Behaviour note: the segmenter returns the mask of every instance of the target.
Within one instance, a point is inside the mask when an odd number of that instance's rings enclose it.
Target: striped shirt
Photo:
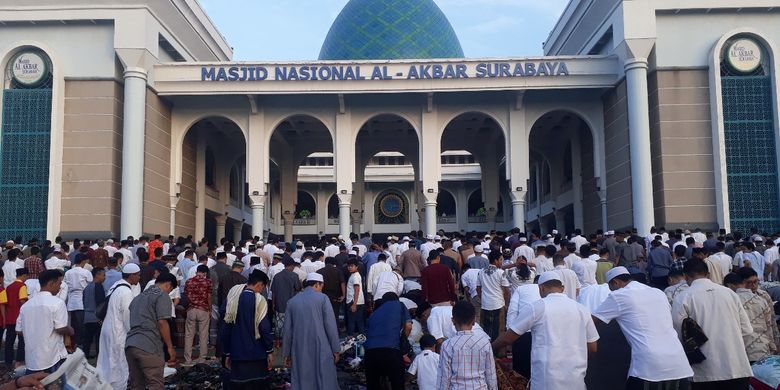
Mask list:
[[[485,389],[498,390],[494,359],[492,351],[490,340],[486,335],[469,331],[459,331],[456,335],[446,340],[441,347],[437,384],[436,388],[444,390],[481,390]]]

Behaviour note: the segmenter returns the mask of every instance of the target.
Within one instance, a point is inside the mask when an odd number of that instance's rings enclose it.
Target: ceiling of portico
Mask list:
[[[271,138],[271,145],[270,152],[273,156],[277,156],[287,153],[294,153],[297,158],[304,158],[314,152],[332,152],[333,148],[333,141],[330,133],[325,125],[320,121],[312,117],[305,115],[294,115],[286,119],[275,128]]]

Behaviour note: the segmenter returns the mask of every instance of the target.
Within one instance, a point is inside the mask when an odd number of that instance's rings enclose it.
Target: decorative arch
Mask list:
[[[48,53],[36,46],[17,47],[3,62],[2,125],[0,132],[0,158],[5,165],[0,172],[0,235],[6,237],[21,237],[26,240],[32,238],[45,239],[51,227],[50,223],[59,217],[50,215],[51,188],[58,185],[52,181],[50,173],[53,165],[50,154],[53,136],[55,72],[54,65]],[[40,71],[40,77],[33,79],[18,78],[14,74],[15,65],[22,62],[36,66]],[[36,149],[36,153],[30,153],[33,145]]]
[[[317,206],[316,205],[316,198],[312,194],[307,191],[299,189],[297,192],[297,196],[295,212],[295,218],[300,219],[310,219],[316,217]]]
[[[395,189],[388,189],[378,194],[375,199],[374,206],[375,224],[405,224],[409,223],[410,217],[409,202],[404,193]]]
[[[283,123],[290,120],[291,118],[300,117],[307,117],[315,120],[321,123],[327,130],[330,136],[332,144],[331,143],[332,149],[330,150],[335,150],[335,132],[332,123],[321,115],[313,112],[304,110],[291,114],[286,114],[272,121],[270,126],[266,127],[273,130],[265,133],[264,145],[269,145],[272,138],[278,127]]]
[[[245,145],[247,145],[247,132],[241,120],[233,115],[228,113],[214,111],[201,114],[188,122],[183,128],[187,130],[177,133],[173,141],[173,162],[170,167],[174,171],[171,177],[176,179],[171,182],[172,191],[177,183],[182,183],[182,163],[184,144],[186,138],[192,131],[195,126],[209,119],[220,120],[224,120],[229,122],[239,130]]]
[[[488,117],[495,121],[502,132],[505,140],[509,140],[508,128],[507,124],[497,115],[489,110],[479,109],[462,109],[464,110],[457,111],[449,116],[448,116],[446,120],[442,122],[443,124],[438,130],[438,137],[440,140],[449,124],[459,117],[470,114],[480,114]]]
[[[339,200],[337,194],[334,194],[329,197],[327,208],[327,217],[330,219],[335,219],[339,217]]]
[[[729,31],[718,40],[710,53],[709,70],[710,91],[714,169],[717,219],[720,227],[732,230],[745,230],[754,227],[761,229],[770,228],[774,231],[780,228],[780,211],[778,211],[778,200],[762,197],[763,202],[751,203],[754,198],[745,196],[735,187],[752,185],[743,179],[734,178],[738,181],[745,182],[732,188],[729,177],[730,166],[737,170],[746,168],[736,167],[729,155],[735,153],[745,153],[741,148],[733,149],[727,146],[729,142],[726,132],[733,128],[734,120],[731,126],[727,123],[726,116],[732,116],[733,109],[726,110],[728,103],[724,98],[724,82],[727,77],[723,77],[721,63],[725,47],[731,40],[742,37],[753,39],[767,56],[763,68],[767,74],[749,82],[756,84],[750,88],[754,91],[751,98],[744,100],[738,105],[746,109],[757,104],[765,106],[760,111],[764,113],[771,108],[772,114],[762,118],[748,118],[744,115],[738,115],[751,122],[748,126],[752,126],[757,122],[771,122],[771,134],[765,133],[766,139],[774,138],[774,164],[763,168],[769,168],[774,180],[770,180],[770,188],[766,190],[769,197],[778,198],[778,189],[780,185],[780,174],[778,174],[778,161],[780,161],[780,146],[777,141],[780,136],[780,105],[777,94],[777,77],[780,67],[776,58],[777,44],[764,33],[748,26]],[[768,96],[763,102],[757,102],[754,93],[762,88]],[[739,90],[740,80],[728,80],[730,92]],[[771,215],[771,221],[761,221],[750,216],[759,214]],[[770,164],[766,161],[761,162],[753,161],[748,164],[755,166]],[[732,212],[732,207],[751,210],[749,212]],[[748,151],[747,162],[758,157]],[[741,129],[741,131],[751,131],[751,129]],[[762,180],[766,183],[766,177]]]
[[[383,111],[375,112],[365,114],[357,118],[353,117],[354,123],[360,123],[360,124],[353,133],[352,138],[353,143],[356,142],[360,132],[367,123],[377,117],[386,116],[395,116],[407,122],[415,131],[418,141],[422,138],[421,136],[420,125],[411,117],[405,113],[393,110],[387,110]]]
[[[457,204],[456,199],[451,192],[443,188],[439,188],[439,192],[437,196],[436,205],[436,210],[437,216],[442,217],[455,217],[457,214]]]
[[[484,203],[482,197],[482,190],[479,188],[470,193],[469,197],[467,199],[468,204],[467,208],[468,212],[468,216],[472,217],[475,216],[480,217],[486,215],[486,211],[484,208]]]
[[[533,129],[542,118],[552,113],[559,112],[563,112],[577,117],[584,122],[588,129],[593,141],[594,167],[594,177],[604,179],[605,167],[603,130],[597,127],[593,119],[585,112],[575,107],[565,106],[557,106],[542,111],[529,119],[528,124],[528,140],[529,144]]]

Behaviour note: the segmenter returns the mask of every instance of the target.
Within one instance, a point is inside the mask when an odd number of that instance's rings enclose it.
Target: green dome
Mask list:
[[[456,34],[446,17],[433,0],[350,0],[335,20],[324,42],[319,56],[319,60],[370,60],[403,59],[463,58],[463,51]]]

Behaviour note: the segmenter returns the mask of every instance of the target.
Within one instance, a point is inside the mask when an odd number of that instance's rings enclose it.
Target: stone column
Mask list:
[[[226,225],[227,219],[227,215],[219,215],[215,217],[216,223],[216,233],[215,235],[216,243],[219,243],[220,240],[225,237]]]
[[[284,238],[285,242],[292,242],[293,236],[293,224],[295,216],[294,214],[294,210],[285,210],[282,214],[282,218],[284,234]]]
[[[176,235],[176,217],[177,205],[181,197],[177,196],[171,196],[170,199],[170,228],[169,226],[170,235]]]
[[[206,173],[205,161],[206,155],[206,135],[200,132],[197,136],[196,159],[196,182],[195,201],[196,205],[195,220],[195,239],[198,240],[205,236],[205,220],[206,216],[205,209],[206,185],[205,183]]]
[[[651,172],[650,130],[647,74],[648,66],[646,58],[632,58],[625,62],[629,127],[633,216],[633,223],[640,236],[649,235],[649,228],[654,225],[653,193]]]
[[[243,219],[242,221],[236,221],[233,225],[233,240],[236,245],[238,245],[238,243],[242,238],[242,232],[244,223]]]
[[[122,237],[132,236],[137,237],[143,233],[143,209],[145,120],[147,71],[142,68],[128,67],[124,73],[124,100],[122,146],[121,219],[120,228]]]
[[[526,200],[525,202],[526,191],[511,191],[510,194],[512,199],[513,221],[513,225],[518,228],[522,231],[525,231],[525,208]]]
[[[436,205],[437,207],[436,194],[434,193],[429,194],[427,192],[424,198],[424,227],[425,225],[424,234],[436,234],[437,228],[437,220]]]
[[[263,239],[264,233],[265,203],[266,195],[250,195],[252,214],[253,219],[252,228],[252,235],[260,237]]]
[[[338,194],[339,204],[339,235],[343,236],[345,240],[349,237],[350,231],[350,211],[352,194]]]

